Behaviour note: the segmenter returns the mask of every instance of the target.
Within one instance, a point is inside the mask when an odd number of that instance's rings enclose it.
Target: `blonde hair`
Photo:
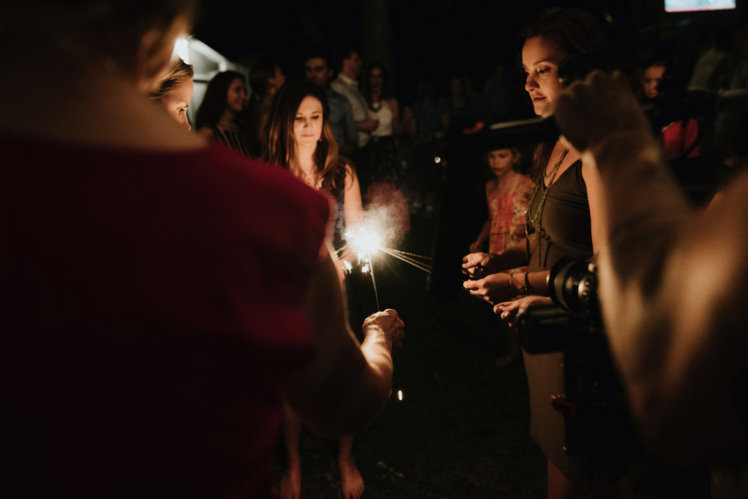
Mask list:
[[[169,73],[161,82],[158,89],[154,91],[149,95],[150,99],[157,103],[163,101],[166,96],[186,81],[191,80],[194,75],[194,71],[192,65],[186,63],[180,58],[177,59],[172,66]]]

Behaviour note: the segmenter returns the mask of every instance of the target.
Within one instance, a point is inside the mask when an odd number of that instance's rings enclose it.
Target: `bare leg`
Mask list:
[[[577,496],[579,492],[577,485],[570,480],[548,459],[547,466],[548,492],[548,499],[571,499]]]
[[[341,480],[341,486],[344,499],[359,499],[363,493],[364,489],[364,483],[361,475],[355,464],[352,454],[353,436],[341,437],[339,444],[339,448],[338,463]]]
[[[284,422],[283,420],[284,440],[287,452],[287,468],[281,480],[280,489],[280,495],[282,499],[299,499],[301,491],[301,478],[300,461],[299,442],[301,430],[301,423],[300,419],[292,409],[284,402],[283,407]]]

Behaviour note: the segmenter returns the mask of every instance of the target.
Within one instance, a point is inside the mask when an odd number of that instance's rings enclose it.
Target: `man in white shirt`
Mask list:
[[[356,48],[344,48],[339,55],[339,59],[338,76],[330,84],[333,90],[345,96],[351,104],[355,126],[358,133],[358,147],[361,148],[367,144],[371,132],[377,128],[379,124],[378,120],[370,118],[368,111],[368,106],[366,100],[358,88],[358,81],[363,63]]]

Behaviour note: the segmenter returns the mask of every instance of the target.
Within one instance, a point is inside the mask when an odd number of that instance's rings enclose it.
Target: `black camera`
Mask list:
[[[551,269],[549,279],[549,293],[555,305],[539,306],[530,309],[518,319],[518,327],[523,348],[530,354],[547,353],[566,350],[572,341],[577,341],[578,336],[598,337],[595,341],[604,340],[604,330],[597,292],[597,278],[595,264],[585,258],[568,257],[560,260]],[[593,341],[589,337],[584,341]]]

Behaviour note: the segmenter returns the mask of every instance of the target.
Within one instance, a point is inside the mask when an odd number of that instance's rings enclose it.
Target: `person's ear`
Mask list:
[[[186,32],[186,23],[182,20],[176,20],[168,30],[153,28],[146,31],[140,39],[135,64],[137,86],[144,93],[149,93],[156,89],[159,83],[169,70],[171,65],[174,46],[178,37]]]

